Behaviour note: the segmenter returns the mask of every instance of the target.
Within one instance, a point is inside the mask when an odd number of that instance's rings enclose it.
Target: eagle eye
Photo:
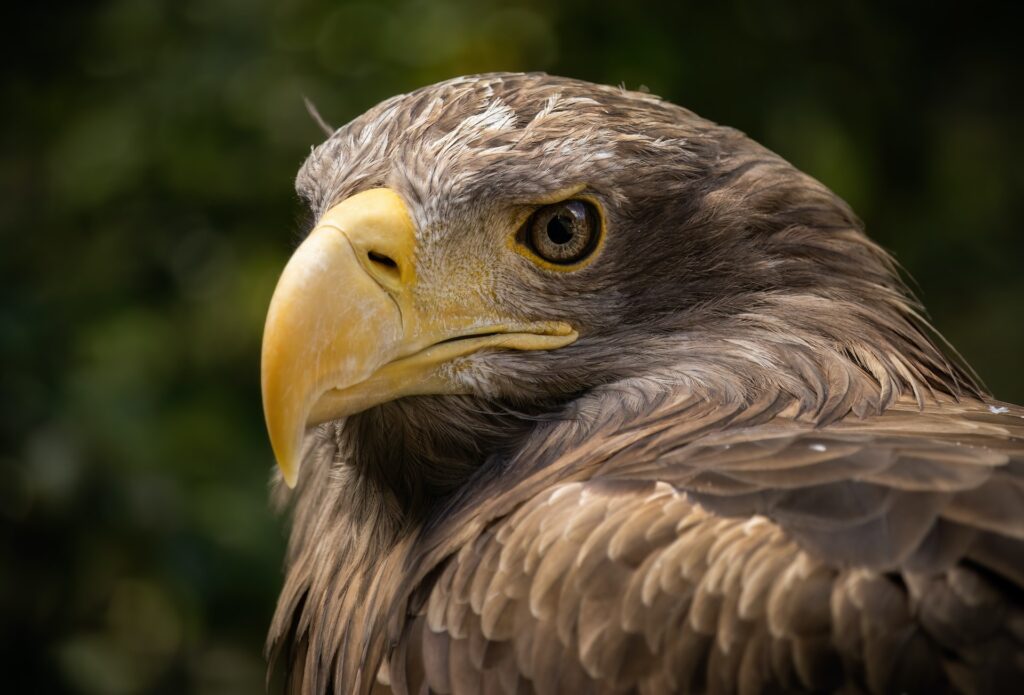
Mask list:
[[[600,223],[598,213],[592,204],[583,200],[569,200],[539,208],[528,220],[524,228],[524,241],[528,248],[545,261],[559,265],[569,265],[577,263],[593,252],[597,245]]]

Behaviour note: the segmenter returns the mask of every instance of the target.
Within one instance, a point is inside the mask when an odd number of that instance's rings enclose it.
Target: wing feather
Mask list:
[[[734,411],[686,403],[683,422],[670,415],[682,406],[667,403],[640,422],[594,437],[572,453],[561,483],[537,477],[537,491],[485,525],[434,573],[427,600],[407,622],[390,665],[418,675],[430,693],[598,692],[787,692],[799,690],[942,692],[954,687],[973,692],[996,692],[1024,677],[1024,410],[995,413],[982,403],[896,404],[883,413],[815,424],[777,397]],[[841,398],[826,401],[836,411],[849,407]]]

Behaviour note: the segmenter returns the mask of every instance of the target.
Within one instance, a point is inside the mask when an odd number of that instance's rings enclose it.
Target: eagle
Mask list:
[[[264,416],[278,467],[272,496],[290,526],[283,585],[266,644],[272,671],[288,693],[520,693],[1011,692],[1024,676],[1024,408],[997,401],[931,327],[893,259],[865,235],[861,221],[834,192],[735,129],[715,124],[651,94],[540,74],[501,73],[456,78],[388,99],[329,135],[304,161],[295,184],[315,223],[283,269],[266,317],[261,369]]]

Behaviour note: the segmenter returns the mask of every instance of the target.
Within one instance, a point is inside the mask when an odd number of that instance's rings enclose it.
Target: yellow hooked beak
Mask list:
[[[416,236],[413,222],[402,199],[390,189],[378,188],[356,194],[330,209],[290,259],[279,280],[268,311],[263,338],[261,376],[264,411],[272,448],[287,485],[296,485],[306,428],[408,395],[465,393],[465,388],[443,373],[442,366],[453,359],[487,348],[546,351],[574,342],[578,335],[567,323],[547,321],[527,324],[504,321],[476,298],[481,294],[468,287],[458,302],[446,301],[430,306],[429,293],[416,286]],[[459,287],[446,286],[446,294],[459,293]],[[458,311],[437,308],[458,305]]]

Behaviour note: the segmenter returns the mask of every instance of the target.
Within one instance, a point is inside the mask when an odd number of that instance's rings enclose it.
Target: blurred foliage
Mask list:
[[[731,1],[716,3],[452,0],[333,2],[310,0],[82,0],[59,8],[40,2],[5,5],[3,75],[0,338],[3,360],[0,406],[0,617],[5,693],[252,693],[263,689],[262,641],[280,579],[284,532],[265,502],[271,456],[263,434],[258,385],[258,352],[263,313],[278,272],[296,240],[293,173],[321,134],[303,108],[305,94],[331,123],[342,123],[389,95],[461,73],[539,69],[601,82],[645,87],[708,117],[743,129],[843,194],[917,281],[936,323],[1001,398],[1024,401],[1023,238],[1019,227],[1024,189],[1020,47],[1015,23],[974,4],[935,3],[900,10],[891,4]]]

